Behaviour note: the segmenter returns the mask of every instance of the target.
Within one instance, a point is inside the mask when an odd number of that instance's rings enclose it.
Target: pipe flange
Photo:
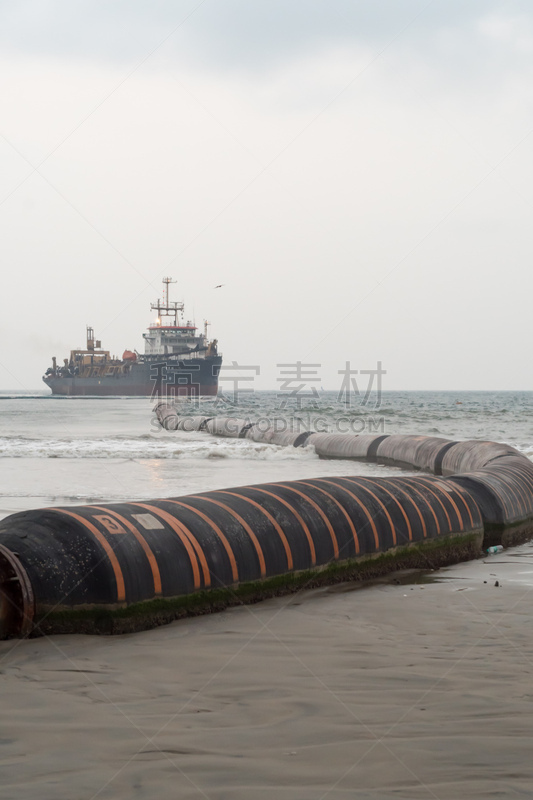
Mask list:
[[[0,639],[26,636],[32,631],[35,608],[33,591],[28,575],[17,557],[11,550],[0,544]]]

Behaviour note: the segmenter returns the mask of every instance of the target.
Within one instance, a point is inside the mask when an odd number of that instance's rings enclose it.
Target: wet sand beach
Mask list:
[[[284,800],[339,800],[350,797],[372,800],[533,797],[533,767],[530,756],[533,743],[533,627],[530,620],[533,595],[533,545],[524,545],[498,555],[431,573],[396,576],[361,589],[348,584],[308,591],[204,617],[182,620],[155,630],[119,637],[64,636],[0,643],[0,676],[3,700],[0,748],[2,771],[0,796],[6,800],[104,798],[246,800],[253,798]]]

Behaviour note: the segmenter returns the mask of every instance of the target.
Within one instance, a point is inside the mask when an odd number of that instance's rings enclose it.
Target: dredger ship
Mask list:
[[[201,334],[191,320],[185,321],[183,302],[169,301],[169,285],[176,282],[169,278],[164,278],[163,299],[151,304],[150,309],[156,311],[158,317],[143,335],[145,342],[145,351],[143,355],[135,351],[125,350],[121,358],[117,358],[101,348],[101,341],[95,339],[93,327],[87,327],[86,349],[71,350],[69,358],[65,358],[62,365],[58,366],[56,357],[52,358],[52,367],[48,368],[43,379],[54,395],[73,396],[85,395],[90,396],[147,396],[156,397],[217,395],[218,379],[223,357],[218,353],[216,339],[208,340],[208,322],[204,323],[204,330]]]

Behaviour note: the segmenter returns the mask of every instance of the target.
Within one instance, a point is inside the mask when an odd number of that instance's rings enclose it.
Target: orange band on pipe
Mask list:
[[[194,495],[195,499],[200,499],[216,505],[222,508],[235,518],[242,526],[245,529],[253,543],[259,560],[261,577],[266,577],[266,566],[262,549],[256,536],[246,521],[235,511],[225,504],[217,500],[203,496],[201,497]]]
[[[461,514],[458,508],[451,495],[441,487],[439,483],[435,482],[431,482],[429,485],[436,489],[439,489],[442,493],[449,501],[453,507],[457,515],[461,531],[464,530],[464,522]],[[423,481],[428,485],[428,479],[423,476],[419,476],[419,480]],[[451,531],[451,523],[447,514],[450,527]]]
[[[423,483],[426,487],[429,492],[439,503],[443,509],[445,515],[448,523],[448,529],[451,533],[452,527],[450,517],[442,501],[438,496],[422,478],[418,477],[418,480],[422,480]],[[462,517],[461,520],[462,522]]]
[[[53,508],[48,510],[61,513],[70,516],[80,523],[85,527],[93,534],[104,550],[109,559],[113,569],[115,577],[117,589],[117,602],[125,602],[125,586],[124,579],[121,567],[114,550],[108,542],[105,536],[94,524],[75,513],[62,508]]]
[[[319,514],[328,528],[333,547],[335,560],[339,558],[339,551],[338,544],[334,530],[329,520],[321,508],[314,500],[304,493],[291,486],[285,484],[279,483],[277,485],[295,493],[308,501]]]
[[[146,509],[156,516],[165,521],[174,531],[178,536],[184,545],[188,554],[193,571],[194,585],[194,589],[199,589],[201,584],[198,562],[195,550],[189,537],[192,536],[181,523],[165,511],[151,505],[142,503],[134,503],[133,505]],[[206,563],[207,576],[208,582],[206,585],[210,585],[210,578]]]
[[[407,526],[408,532],[408,536],[410,542],[413,539],[412,530],[409,519],[403,507],[394,494],[387,489],[384,485],[378,484],[373,480],[369,478],[363,477],[359,477],[358,480],[368,482],[375,486],[378,486],[391,497],[398,507],[403,516]]]
[[[432,506],[427,499],[416,487],[411,485],[407,478],[397,479],[401,480],[409,486],[413,492],[421,498],[429,509],[434,519],[437,531],[438,536],[441,532],[440,525],[438,519]],[[426,526],[424,526],[424,538],[427,534]]]
[[[285,550],[287,559],[287,565],[289,570],[293,570],[293,558],[289,543],[284,532],[278,523],[270,513],[257,502],[243,495],[225,490],[220,490],[220,493],[231,495],[247,502],[251,504],[264,514],[275,528],[281,540]]]
[[[464,496],[466,490],[458,483],[454,484],[454,489],[465,507],[471,522],[471,526],[474,527],[473,517],[468,504]],[[475,506],[481,518],[481,512],[478,505],[470,494],[466,493],[466,495],[469,499]]]
[[[162,595],[162,586],[160,572],[156,559],[145,538],[142,534],[127,518],[108,508],[94,506],[90,507],[102,511],[114,517],[124,525],[133,534],[140,544],[146,556],[150,566],[153,578],[154,586],[154,591],[156,595]]]
[[[214,531],[220,539],[225,549],[231,564],[232,574],[234,582],[238,582],[239,578],[237,565],[235,557],[230,545],[227,539],[219,527],[219,526],[200,510],[188,504],[175,500],[166,499],[165,503],[172,503],[185,508],[196,514],[206,522]]]
[[[278,501],[292,512],[300,524],[306,536],[309,546],[312,565],[316,565],[316,553],[313,539],[307,525],[299,513],[283,498],[273,493],[254,485],[253,490],[265,494]]]
[[[397,544],[396,530],[392,519],[387,509],[380,499],[372,492],[367,488],[363,486],[362,488],[376,501],[383,511],[388,520],[391,531],[394,546]],[[344,478],[347,480],[357,485],[361,485],[357,479]]]
[[[335,503],[344,515],[347,520],[351,530],[354,541],[356,554],[360,552],[359,542],[356,530],[352,520],[346,510],[336,498],[328,492],[321,488],[304,481],[298,481],[298,483],[315,489],[323,494]]]
[[[380,545],[379,538],[376,526],[369,511],[362,501],[346,487],[334,481],[329,481],[325,479],[314,479],[327,484],[333,483],[333,485],[337,486],[343,491],[347,493],[363,510],[367,518],[372,530],[374,539],[374,543],[376,550],[379,550]]]
[[[427,538],[427,530],[424,518],[418,506],[414,501],[411,495],[398,483],[393,483],[394,487],[409,501],[417,513],[421,523],[423,534],[423,538]],[[390,487],[391,484],[386,479],[382,479],[385,485],[386,481]]]

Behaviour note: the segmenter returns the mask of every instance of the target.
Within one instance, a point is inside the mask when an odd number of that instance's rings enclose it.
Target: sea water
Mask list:
[[[153,411],[154,401],[147,398],[55,398],[47,391],[32,393],[0,392],[0,518],[21,510],[43,506],[111,502],[168,497],[246,484],[334,475],[369,475],[400,474],[392,468],[343,460],[321,461],[312,448],[281,447],[239,439],[216,438],[208,434],[161,430]],[[300,429],[338,432],[433,435],[456,439],[486,439],[509,443],[529,457],[533,457],[533,392],[387,392],[366,402],[350,402],[333,392],[323,392],[316,398],[288,402],[276,392],[258,391],[234,397],[179,403],[179,413],[235,416],[255,422],[276,417],[284,424],[289,420]]]

